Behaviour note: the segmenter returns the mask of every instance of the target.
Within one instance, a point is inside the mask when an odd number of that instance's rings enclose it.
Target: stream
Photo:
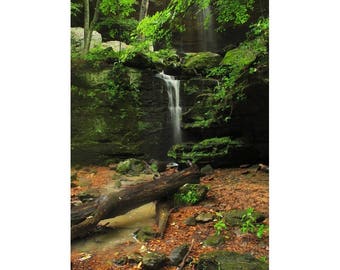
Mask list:
[[[129,241],[135,241],[133,237],[133,233],[139,228],[147,226],[152,226],[155,222],[155,203],[149,203],[137,208],[132,210],[124,215],[109,219],[102,220],[99,224],[105,225],[103,224],[111,223],[106,226],[114,229],[109,232],[101,234],[94,235],[84,239],[80,239],[72,242],[72,251],[83,252],[105,251],[119,245]]]

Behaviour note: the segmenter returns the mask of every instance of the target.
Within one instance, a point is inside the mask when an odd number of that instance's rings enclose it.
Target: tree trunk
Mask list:
[[[149,2],[149,0],[142,0],[141,3],[140,9],[139,20],[140,21],[146,17],[148,12]]]
[[[72,240],[86,236],[94,231],[99,221],[104,219],[121,215],[141,205],[167,197],[177,191],[179,187],[180,187],[186,183],[198,183],[200,175],[199,170],[197,166],[194,166],[177,173],[170,176],[164,176],[152,182],[142,183],[132,187],[129,187],[121,191],[107,194],[100,197],[95,205],[88,207],[86,211],[82,210],[76,211],[72,211],[72,217],[77,216],[78,220],[82,219],[83,221],[78,224],[72,226],[71,231],[71,236]]]
[[[83,55],[87,54],[90,48],[91,41],[92,37],[92,33],[97,22],[99,15],[99,8],[101,1],[102,0],[97,0],[94,12],[94,15],[90,24],[90,13],[89,0],[84,0],[84,42]]]
[[[84,0],[84,39],[83,50],[82,52],[84,56],[87,52],[85,48],[87,47],[87,43],[89,40],[89,34],[90,16],[90,9],[89,0]]]

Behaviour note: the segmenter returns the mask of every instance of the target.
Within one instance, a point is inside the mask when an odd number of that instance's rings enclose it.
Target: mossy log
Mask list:
[[[129,211],[141,205],[167,197],[177,191],[179,187],[187,183],[199,183],[200,172],[197,166],[193,166],[184,170],[168,176],[163,176],[156,180],[151,182],[143,183],[130,187],[118,192],[113,192],[106,195],[102,195],[93,205],[71,211],[71,220],[82,220],[80,223],[76,224],[71,227],[71,239],[81,238],[87,236],[95,230],[99,221],[104,219],[113,217],[124,214]]]

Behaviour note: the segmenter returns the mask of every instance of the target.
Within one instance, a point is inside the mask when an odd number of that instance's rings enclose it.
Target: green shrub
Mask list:
[[[220,234],[222,231],[227,229],[227,227],[223,217],[223,214],[222,214],[218,212],[216,214],[218,218],[217,222],[214,225],[214,227],[216,231],[216,235],[220,235]]]
[[[256,233],[257,238],[262,238],[264,234],[264,233],[268,231],[268,227],[263,224],[256,224],[256,218],[254,215],[254,209],[252,208],[248,208],[246,213],[243,215],[241,220],[242,222],[241,231],[244,233],[249,233],[247,232]]]

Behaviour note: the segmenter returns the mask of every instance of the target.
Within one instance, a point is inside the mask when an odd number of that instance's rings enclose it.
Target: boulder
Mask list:
[[[194,69],[199,71],[217,66],[218,66],[222,58],[219,54],[214,53],[210,52],[201,52],[197,53],[193,53],[187,54],[184,63],[184,67],[188,69]]]
[[[188,244],[184,244],[184,245],[179,246],[173,249],[170,254],[169,257],[169,259],[172,265],[176,265],[177,266],[181,262],[188,251],[189,250],[189,246]]]
[[[186,219],[184,223],[186,224],[184,225],[191,226],[195,226],[197,222],[196,223],[195,217],[190,217]]]
[[[110,48],[108,47],[112,48],[113,51],[118,52],[126,49],[130,47],[131,46],[126,44],[126,43],[119,41],[110,41],[102,43],[102,47],[105,48]]]
[[[224,243],[225,241],[225,240],[224,236],[220,234],[221,235],[213,235],[208,237],[203,243],[205,246],[211,246],[215,247],[220,245]]]
[[[254,61],[259,55],[267,50],[267,40],[266,40],[262,38],[257,38],[255,39],[250,41],[246,41],[241,44],[237,48],[227,51],[223,59],[220,64],[223,65],[236,66],[243,66],[248,65]]]
[[[143,256],[142,263],[142,269],[151,270],[158,270],[166,263],[167,259],[166,255],[160,253],[154,252],[150,252]]]
[[[210,213],[211,212],[208,212],[204,213],[200,213],[195,219],[197,222],[204,223],[211,221],[214,219],[214,214]]]
[[[175,194],[175,202],[179,205],[194,205],[204,200],[208,191],[208,187],[204,185],[198,184],[185,184],[179,189],[178,193]]]
[[[71,30],[71,47],[73,52],[80,52],[82,49],[84,45],[84,28],[80,27],[72,27]],[[100,33],[96,31],[93,31],[90,45],[90,49],[93,48],[102,44],[102,37]]]
[[[147,169],[147,165],[144,161],[133,158],[131,158],[126,160],[118,163],[116,170],[118,170],[116,171],[122,174],[130,174],[137,175],[141,173],[145,170]]]
[[[207,253],[201,255],[198,262],[197,267],[198,270],[268,270],[269,268],[268,264],[263,262],[248,254],[240,254],[232,252],[224,251],[215,251]]]
[[[147,241],[155,238],[156,236],[157,238],[158,233],[153,230],[152,228],[147,226],[140,229],[136,232],[134,234],[136,239],[137,239],[142,242],[146,242]]]
[[[206,165],[200,169],[200,171],[203,175],[207,175],[213,173],[214,170],[210,164],[208,164]]]
[[[231,226],[241,226],[242,224],[242,217],[247,214],[247,210],[241,210],[232,210],[227,212],[223,214],[224,222]],[[264,214],[260,213],[261,212],[254,211],[252,214],[252,215],[255,219],[256,223],[261,223],[266,218]]]

